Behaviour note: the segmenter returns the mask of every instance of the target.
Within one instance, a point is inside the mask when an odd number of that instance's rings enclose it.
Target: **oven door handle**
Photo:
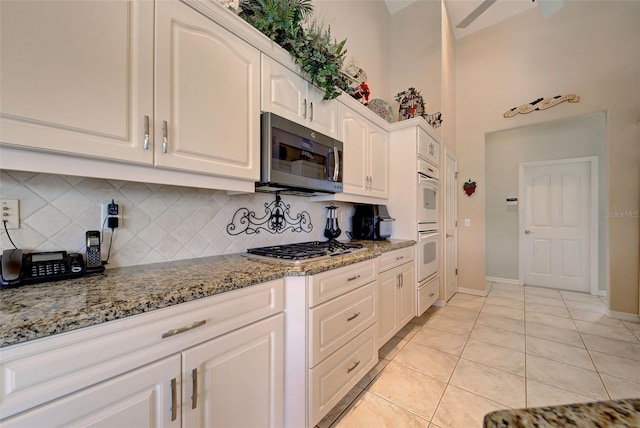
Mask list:
[[[340,168],[340,163],[339,152],[337,146],[332,149],[334,150],[335,164],[333,176],[333,181],[335,182],[338,180]]]
[[[436,179],[422,173],[418,173],[418,182],[421,184],[430,184],[436,187],[438,187],[439,181]]]

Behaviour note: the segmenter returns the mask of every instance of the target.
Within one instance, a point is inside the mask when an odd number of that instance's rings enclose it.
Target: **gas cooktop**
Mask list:
[[[315,241],[300,243],[283,245],[253,248],[247,250],[245,256],[253,258],[296,264],[311,260],[315,261],[346,254],[350,254],[367,250],[360,244],[339,242],[335,241]]]

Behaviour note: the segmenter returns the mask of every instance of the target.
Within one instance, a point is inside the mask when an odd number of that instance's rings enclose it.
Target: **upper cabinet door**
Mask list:
[[[339,138],[343,141],[344,146],[343,150],[344,162],[343,174],[344,192],[352,194],[366,195],[368,186],[367,149],[368,142],[367,139],[368,134],[365,120],[360,116],[347,107],[339,105],[340,116],[340,134]]]
[[[259,177],[260,99],[260,53],[256,49],[194,10],[178,2],[160,1],[156,3],[156,44],[155,49],[156,71],[155,128],[156,132],[155,161],[157,166],[258,181]]]
[[[389,144],[388,133],[375,125],[371,125],[369,137],[370,149],[369,154],[370,176],[369,195],[375,197],[384,198],[388,198],[389,166]]]
[[[306,81],[300,76],[279,63],[262,54],[262,110],[274,113],[295,122],[303,124],[306,122],[306,117],[308,109],[306,98]]]
[[[128,1],[0,1],[0,63],[0,86],[2,90],[0,109],[0,141],[5,144],[50,151],[152,164],[153,150],[145,150],[145,141],[152,141],[151,128],[148,132],[144,126],[152,120],[153,96],[153,2],[132,0]]]
[[[336,100],[323,100],[324,92],[308,82],[307,87],[307,96],[308,112],[307,117],[309,121],[309,126],[315,130],[331,137],[336,137],[337,133],[337,111],[338,109]]]

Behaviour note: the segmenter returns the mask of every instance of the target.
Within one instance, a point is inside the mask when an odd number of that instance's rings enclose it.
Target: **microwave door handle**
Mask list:
[[[334,147],[335,165],[334,167],[333,180],[335,182],[338,180],[340,167],[340,163],[339,152],[337,147]]]

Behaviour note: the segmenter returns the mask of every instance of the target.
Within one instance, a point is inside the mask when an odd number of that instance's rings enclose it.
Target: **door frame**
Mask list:
[[[458,208],[457,193],[456,189],[458,188],[457,169],[458,160],[454,153],[445,148],[444,176],[442,181],[444,183],[442,191],[444,202],[443,206],[442,225],[443,231],[442,235],[443,243],[442,249],[443,259],[443,287],[444,293],[440,293],[445,303],[447,300],[447,286],[450,280],[448,267],[450,263],[454,264],[454,272],[457,272],[458,264],[458,235],[457,222]],[[447,191],[450,187],[449,186],[447,172],[447,164],[449,159],[453,162],[454,172],[453,194],[449,195]],[[448,244],[447,232],[450,225],[453,230],[453,240],[452,244],[454,248],[454,253],[453,260],[449,260],[447,256],[448,252]],[[450,203],[454,203],[454,214],[453,225],[447,224],[447,209]],[[456,285],[456,293],[460,287],[457,280],[457,273],[454,274]]]
[[[524,216],[527,208],[526,203],[526,189],[524,181],[524,172],[526,167],[547,166],[580,163],[590,163],[591,178],[590,189],[591,194],[590,207],[590,258],[589,281],[590,295],[598,295],[598,205],[599,201],[598,182],[598,156],[589,156],[587,157],[561,159],[546,161],[527,162],[519,164],[519,193],[518,198],[520,205],[519,210],[519,226],[518,230],[519,252],[519,284],[524,286],[525,262],[524,223]]]

